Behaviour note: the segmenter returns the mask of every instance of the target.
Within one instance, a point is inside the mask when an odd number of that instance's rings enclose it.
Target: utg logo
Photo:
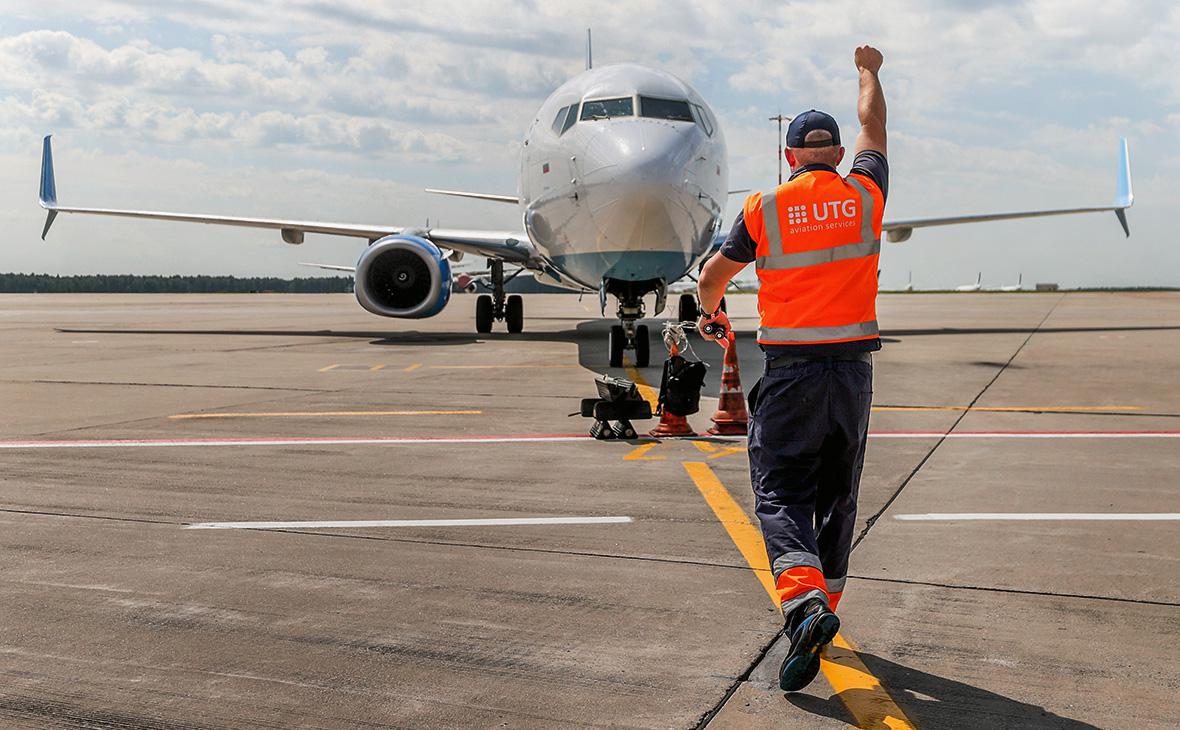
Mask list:
[[[857,213],[857,201],[854,199],[849,199],[842,201],[829,201],[825,203],[812,203],[812,212],[814,219],[818,222],[830,219],[837,220],[841,218],[854,218]]]
[[[804,224],[808,222],[808,218],[805,205],[793,205],[788,207],[788,224],[793,225]]]

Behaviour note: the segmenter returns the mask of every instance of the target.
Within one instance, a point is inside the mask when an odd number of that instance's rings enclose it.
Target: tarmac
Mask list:
[[[455,727],[820,728],[1173,728],[1180,713],[1180,295],[1173,293],[882,294],[884,349],[875,357],[875,409],[860,498],[860,532],[840,613],[844,625],[818,679],[802,694],[779,692],[775,673],[785,649],[756,530],[743,440],[593,441],[576,410],[600,372],[659,382],[660,367],[607,369],[606,328],[591,296],[527,295],[525,334],[474,334],[472,297],[456,296],[442,316],[418,321],[381,320],[364,313],[348,295],[3,295],[0,302],[0,726],[116,728],[451,728]],[[731,297],[746,389],[759,375],[754,298]],[[716,404],[721,349],[696,339],[693,350],[713,364],[694,426],[703,431]]]

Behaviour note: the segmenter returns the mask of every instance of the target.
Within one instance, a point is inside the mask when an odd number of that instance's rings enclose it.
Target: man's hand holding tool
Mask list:
[[[703,314],[698,321],[698,330],[706,340],[713,340],[723,347],[728,347],[731,340],[732,332],[731,325],[726,313],[719,308],[715,312],[707,315]]]

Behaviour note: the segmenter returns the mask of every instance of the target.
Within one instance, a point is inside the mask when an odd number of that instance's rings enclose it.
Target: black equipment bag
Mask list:
[[[699,411],[700,393],[708,366],[701,361],[689,361],[678,355],[672,355],[665,361],[663,371],[659,396],[659,413],[667,412],[679,416],[688,416]]]

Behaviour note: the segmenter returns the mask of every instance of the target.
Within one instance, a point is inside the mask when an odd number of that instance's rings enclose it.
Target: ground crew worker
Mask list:
[[[882,218],[887,188],[886,107],[878,76],[883,56],[874,47],[857,47],[854,58],[859,74],[859,129],[851,173],[842,178],[836,168],[844,156],[838,125],[829,114],[813,110],[801,113],[790,123],[785,142],[791,178],[772,191],[749,196],[720,252],[704,266],[698,288],[702,316],[697,324],[703,335],[723,341],[730,322],[719,306],[728,281],[753,261],[760,281],[758,341],[766,356],[766,371],[749,392],[749,460],[756,505],[791,645],[780,671],[780,686],[788,692],[804,688],[819,670],[819,651],[834,638],[840,624],[835,612],[845,584],[856,516],[856,504],[865,451],[872,390],[871,352],[881,349],[875,307]]]

